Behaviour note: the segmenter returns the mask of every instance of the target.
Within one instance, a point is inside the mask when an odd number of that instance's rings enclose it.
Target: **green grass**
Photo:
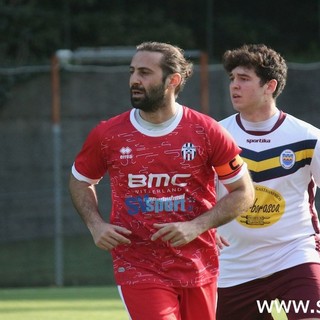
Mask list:
[[[109,320],[127,320],[128,316],[121,301],[116,287],[71,287],[69,288],[46,288],[0,289],[0,319],[7,320],[87,320]]]
[[[121,301],[116,286],[107,286],[105,287],[76,287],[54,288],[31,288],[9,289],[0,289],[0,319],[9,320],[86,320],[127,320],[128,316]],[[277,320],[286,320],[287,318],[284,313],[274,318]]]

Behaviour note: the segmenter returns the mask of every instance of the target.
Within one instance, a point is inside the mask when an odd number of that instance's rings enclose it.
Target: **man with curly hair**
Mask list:
[[[255,187],[255,201],[248,211],[229,223],[218,228],[221,249],[220,262],[220,275],[218,285],[217,319],[265,320],[273,319],[269,310],[262,308],[276,299],[286,304],[289,310],[287,316],[289,320],[306,319],[320,319],[320,287],[319,228],[319,223],[315,205],[315,193],[320,184],[320,130],[309,124],[279,109],[276,100],[285,87],[287,76],[287,65],[283,57],[274,50],[262,44],[253,44],[226,51],[223,56],[223,65],[229,76],[231,101],[237,113],[219,122],[233,135],[242,151],[241,155],[247,164]],[[219,186],[220,197],[226,194],[223,186]],[[300,303],[305,303],[306,308],[294,308]]]

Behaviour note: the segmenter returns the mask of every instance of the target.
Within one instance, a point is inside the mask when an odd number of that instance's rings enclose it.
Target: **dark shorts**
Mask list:
[[[132,320],[194,320],[198,319],[205,320],[215,320],[216,298],[216,282],[201,287],[189,288],[177,288],[151,284],[118,286],[119,292],[123,302]]]
[[[281,304],[285,310],[289,320],[305,319],[307,318],[320,319],[320,264],[312,263],[306,263],[273,274],[265,278],[258,279],[232,287],[222,288],[218,288],[217,320],[232,320],[236,319],[243,320],[272,320],[271,308],[273,305],[273,312],[279,312],[280,307],[277,310],[274,299],[278,299],[278,305]]]

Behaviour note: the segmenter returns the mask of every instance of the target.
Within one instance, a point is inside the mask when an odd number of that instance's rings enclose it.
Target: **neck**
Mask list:
[[[168,120],[174,116],[176,114],[177,110],[177,106],[175,102],[175,101],[172,102],[166,105],[166,106],[157,110],[153,112],[147,112],[140,110],[139,111],[141,118],[146,121],[152,123],[157,124],[162,123]]]
[[[269,119],[273,116],[278,112],[278,109],[274,103],[272,106],[268,106],[268,108],[261,109],[257,109],[250,111],[241,111],[240,113],[241,117],[247,121],[254,122],[258,122],[265,121]]]

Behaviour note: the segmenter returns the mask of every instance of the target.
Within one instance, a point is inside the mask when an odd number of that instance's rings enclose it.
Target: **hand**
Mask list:
[[[220,255],[220,251],[226,246],[230,246],[230,244],[225,238],[218,234],[218,232],[216,232],[215,237],[216,245],[218,250],[218,254]]]
[[[197,229],[191,221],[185,222],[178,222],[170,223],[156,224],[152,225],[157,229],[159,229],[151,238],[152,241],[156,241],[157,239],[161,238],[161,240],[165,242],[169,242],[172,247],[182,246],[190,242],[196,238],[199,234]]]
[[[118,226],[110,224],[103,222],[105,223],[101,223],[92,230],[91,231],[95,243],[100,249],[107,250],[111,250],[121,244],[129,244],[132,242],[124,235],[130,235],[131,231],[123,227]]]

